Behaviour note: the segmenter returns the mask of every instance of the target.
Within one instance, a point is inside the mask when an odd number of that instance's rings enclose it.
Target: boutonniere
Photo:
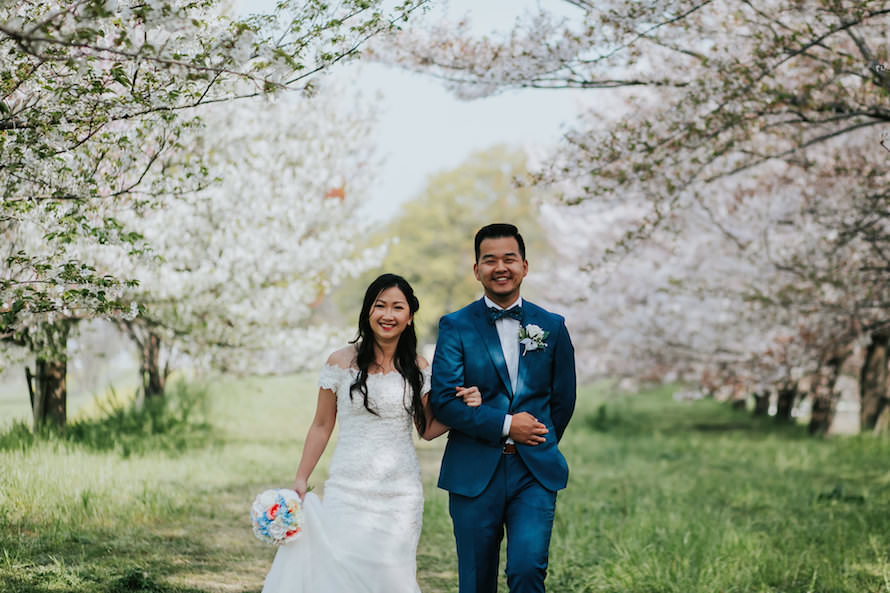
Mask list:
[[[519,342],[526,347],[523,352],[523,357],[527,352],[535,350],[547,348],[546,340],[550,332],[544,330],[536,324],[529,324],[524,327],[520,326],[519,333]]]

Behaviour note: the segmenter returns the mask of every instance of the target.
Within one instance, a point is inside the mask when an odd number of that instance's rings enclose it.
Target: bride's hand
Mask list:
[[[301,501],[303,500],[308,490],[308,485],[306,480],[301,478],[297,477],[293,483],[292,488],[299,496]]]
[[[477,407],[481,405],[482,401],[482,397],[478,387],[474,386],[468,387],[459,387],[456,388],[456,396],[462,398],[466,405],[472,407]]]

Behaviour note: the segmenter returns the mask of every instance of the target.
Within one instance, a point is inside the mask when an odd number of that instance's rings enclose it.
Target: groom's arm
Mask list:
[[[574,410],[576,399],[576,378],[574,349],[565,324],[562,322],[555,342],[553,356],[551,396],[550,400],[551,416],[558,441],[560,440]]]
[[[440,319],[435,353],[432,365],[432,377],[430,401],[435,418],[455,430],[493,445],[499,445],[503,439],[502,433],[506,412],[486,405],[469,408],[456,394],[456,386],[466,386],[463,347],[455,321],[446,316]]]

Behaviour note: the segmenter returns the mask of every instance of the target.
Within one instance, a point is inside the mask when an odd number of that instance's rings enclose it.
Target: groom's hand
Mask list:
[[[549,432],[545,425],[537,420],[534,416],[526,412],[520,412],[512,416],[509,432],[509,437],[517,443],[528,445],[537,445],[546,441],[544,436]]]

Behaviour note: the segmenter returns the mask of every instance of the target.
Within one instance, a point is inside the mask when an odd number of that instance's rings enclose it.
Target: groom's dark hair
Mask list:
[[[480,248],[481,244],[484,239],[509,237],[515,238],[518,244],[520,255],[524,261],[526,258],[525,243],[516,226],[508,223],[493,223],[485,226],[478,230],[475,236],[474,246],[476,262],[478,262],[480,257]]]

